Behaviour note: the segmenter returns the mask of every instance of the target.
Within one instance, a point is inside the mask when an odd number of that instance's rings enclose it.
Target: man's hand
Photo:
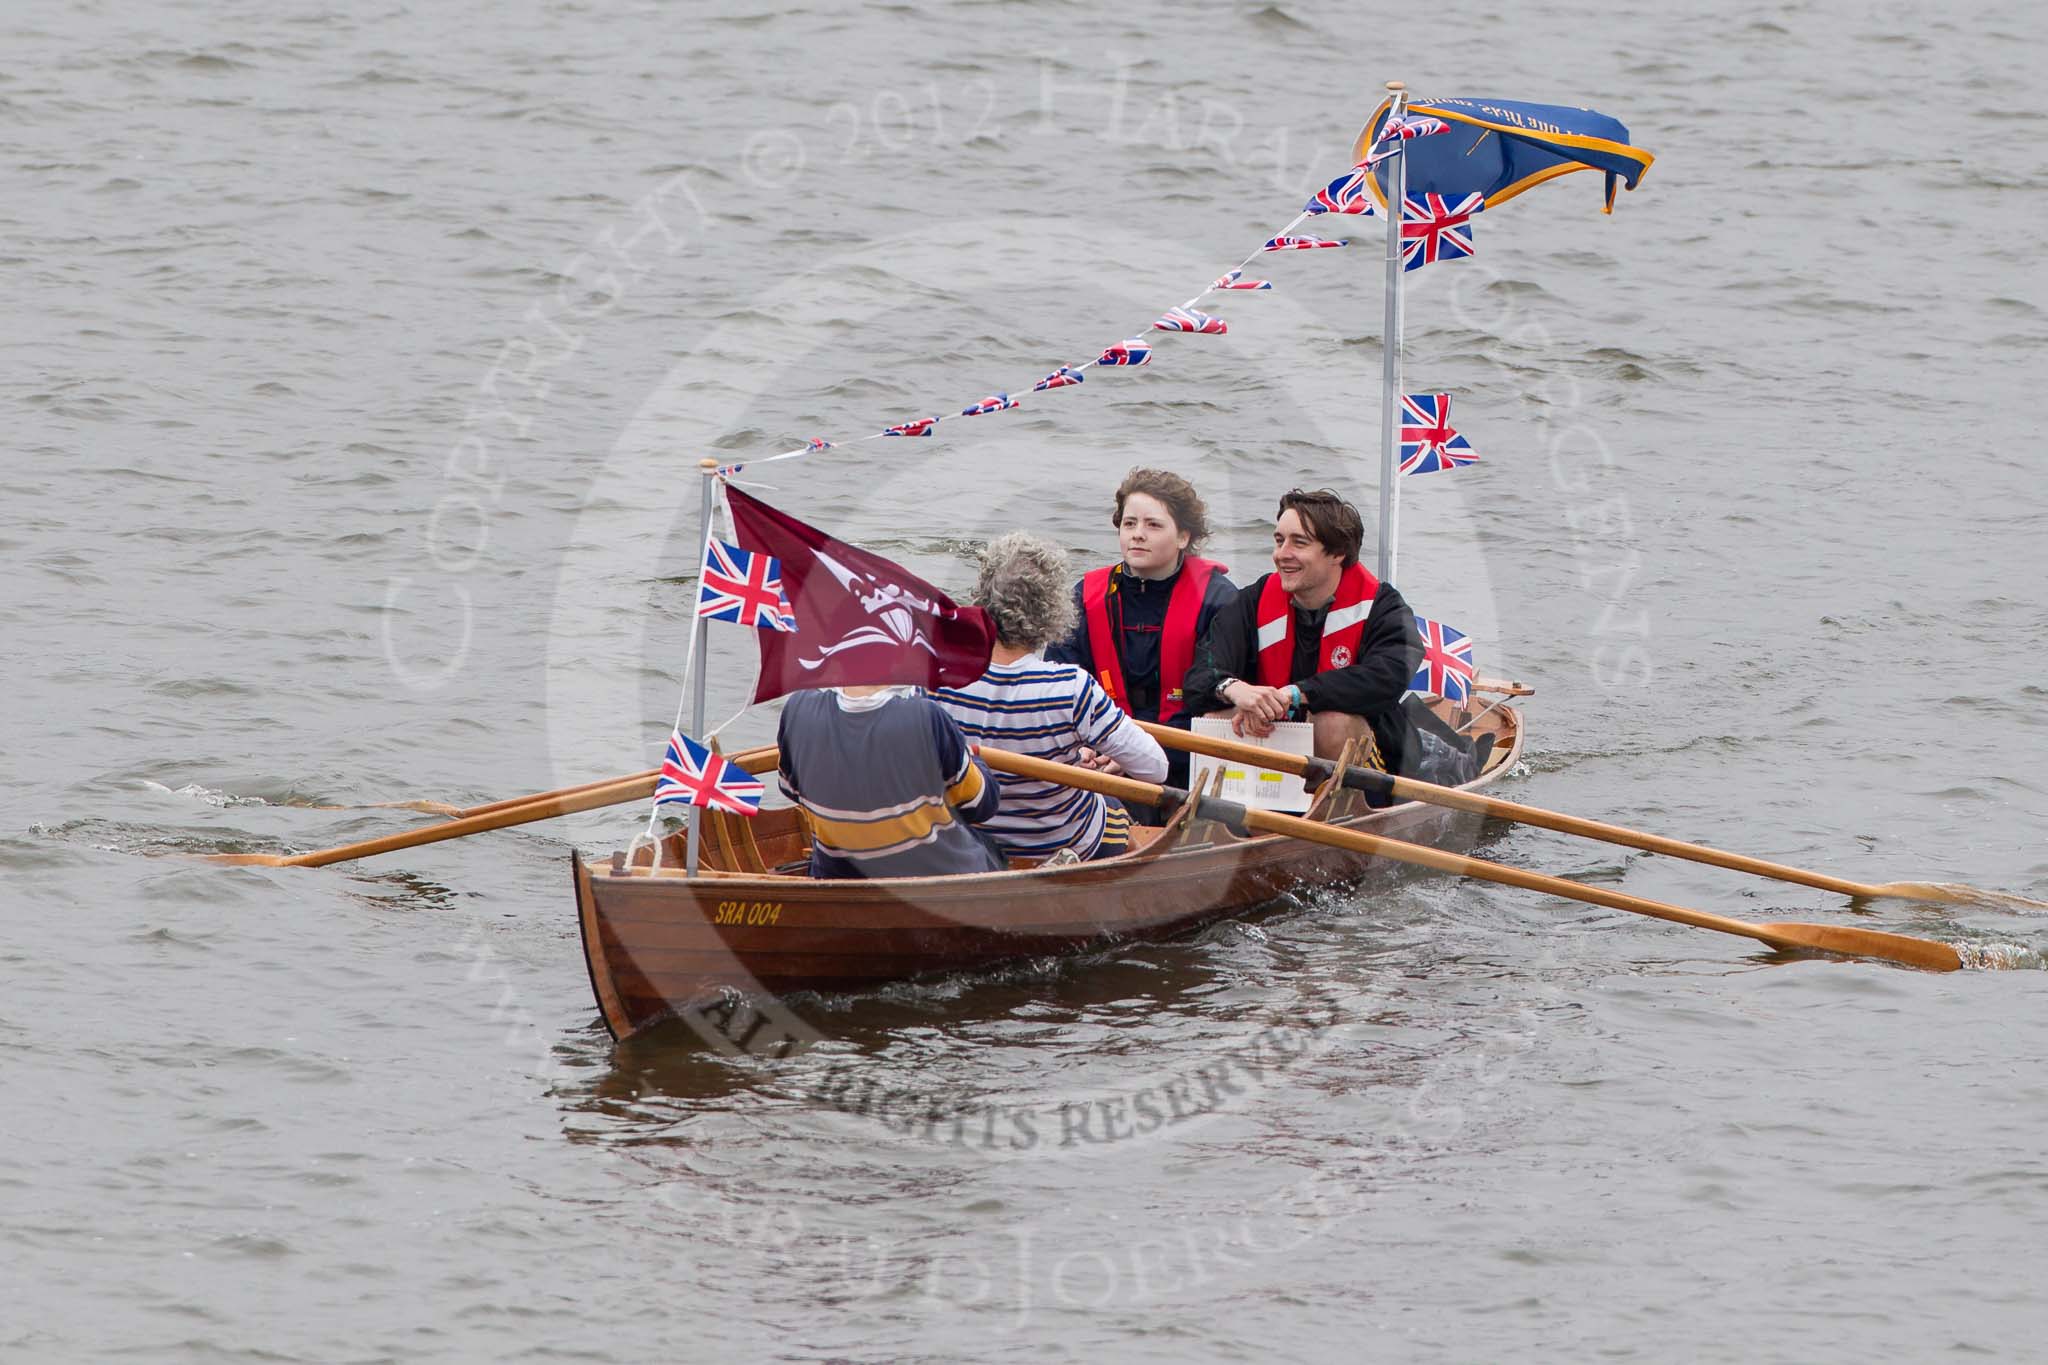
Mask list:
[[[1256,713],[1241,708],[1232,712],[1231,719],[1232,732],[1240,736],[1266,737],[1273,732],[1273,723],[1260,718]]]
[[[1272,723],[1283,721],[1291,710],[1293,694],[1291,689],[1263,687],[1240,680],[1232,684],[1223,697],[1237,708],[1238,716],[1255,719],[1261,726],[1249,732],[1260,735],[1270,734]],[[1246,728],[1234,716],[1232,729],[1239,734],[1246,733]]]

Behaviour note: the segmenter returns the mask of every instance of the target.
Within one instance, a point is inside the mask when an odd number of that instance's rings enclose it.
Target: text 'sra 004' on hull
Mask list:
[[[1007,961],[1090,949],[1122,940],[1168,937],[1262,905],[1293,889],[1357,880],[1375,859],[1280,835],[1245,839],[1199,821],[1136,831],[1145,842],[1126,855],[1097,862],[964,876],[821,882],[800,874],[810,846],[793,810],[765,810],[752,820],[707,816],[701,876],[685,878],[681,837],[669,839],[658,873],[645,849],[634,867],[615,854],[609,866],[575,859],[574,875],[583,947],[597,1003],[614,1038],[624,1040],[656,1023],[731,996],[778,997],[795,992],[855,992],[930,973],[977,969]],[[1478,819],[1415,802],[1339,814],[1333,824],[1433,845],[1470,839]],[[1485,788],[1513,765],[1523,744],[1519,715],[1501,706],[1481,716],[1469,733],[1495,735],[1494,759],[1465,789]],[[734,756],[757,772],[774,764],[772,748]],[[1471,719],[1462,708],[1436,701],[1438,712],[1456,725]]]

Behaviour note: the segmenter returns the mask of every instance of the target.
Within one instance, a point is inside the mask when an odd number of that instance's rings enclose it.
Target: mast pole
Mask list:
[[[695,738],[703,734],[706,705],[706,665],[709,631],[697,628],[692,631],[694,642],[689,666],[691,719],[690,736]],[[705,457],[700,462],[702,485],[700,508],[698,569],[701,576],[710,537],[717,461]],[[700,866],[702,808],[693,803],[686,808],[686,876],[696,877]],[[695,605],[698,594],[692,593],[692,627],[701,627]]]
[[[1403,274],[1401,226],[1405,199],[1405,143],[1397,141],[1395,153],[1387,159],[1386,192],[1387,231],[1382,412],[1382,449],[1377,570],[1381,582],[1393,583],[1395,578],[1400,483],[1398,471],[1403,323],[1402,290]],[[1404,81],[1388,80],[1388,111],[1381,127],[1404,116],[1407,100]]]

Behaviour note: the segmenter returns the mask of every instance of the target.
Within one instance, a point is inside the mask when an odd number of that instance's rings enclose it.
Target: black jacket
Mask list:
[[[1179,581],[1181,570],[1164,580],[1145,580],[1119,567],[1113,577],[1109,614],[1112,629],[1117,632],[1116,649],[1133,717],[1156,722],[1160,700],[1161,641],[1171,596]],[[1045,649],[1048,661],[1074,664],[1093,676],[1095,669],[1081,580],[1072,588],[1077,624],[1068,638]],[[1218,613],[1233,604],[1239,592],[1220,569],[1209,576],[1197,620],[1197,640],[1206,632]],[[1184,717],[1175,722],[1186,729]]]
[[[1411,724],[1399,704],[1423,658],[1423,645],[1410,608],[1394,586],[1382,583],[1364,625],[1357,660],[1343,668],[1317,672],[1326,607],[1311,612],[1295,606],[1294,654],[1289,679],[1300,687],[1308,710],[1358,714],[1369,721],[1391,771],[1403,771],[1415,746],[1410,742]],[[1235,603],[1217,613],[1197,647],[1185,684],[1188,709],[1196,714],[1228,709],[1228,704],[1216,696],[1215,689],[1227,676],[1259,684],[1255,650],[1258,607],[1268,575],[1242,589]]]

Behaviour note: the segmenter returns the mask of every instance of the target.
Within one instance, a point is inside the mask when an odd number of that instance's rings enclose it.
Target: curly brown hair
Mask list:
[[[1290,510],[1294,510],[1306,529],[1327,553],[1340,556],[1346,568],[1358,563],[1363,534],[1363,522],[1357,509],[1328,487],[1310,492],[1295,487],[1281,496],[1276,517]]]
[[[1120,528],[1127,498],[1133,493],[1142,493],[1159,501],[1167,508],[1178,530],[1188,533],[1190,538],[1187,550],[1191,555],[1210,532],[1205,504],[1188,480],[1170,471],[1146,468],[1133,468],[1126,476],[1116,491],[1111,526]]]

